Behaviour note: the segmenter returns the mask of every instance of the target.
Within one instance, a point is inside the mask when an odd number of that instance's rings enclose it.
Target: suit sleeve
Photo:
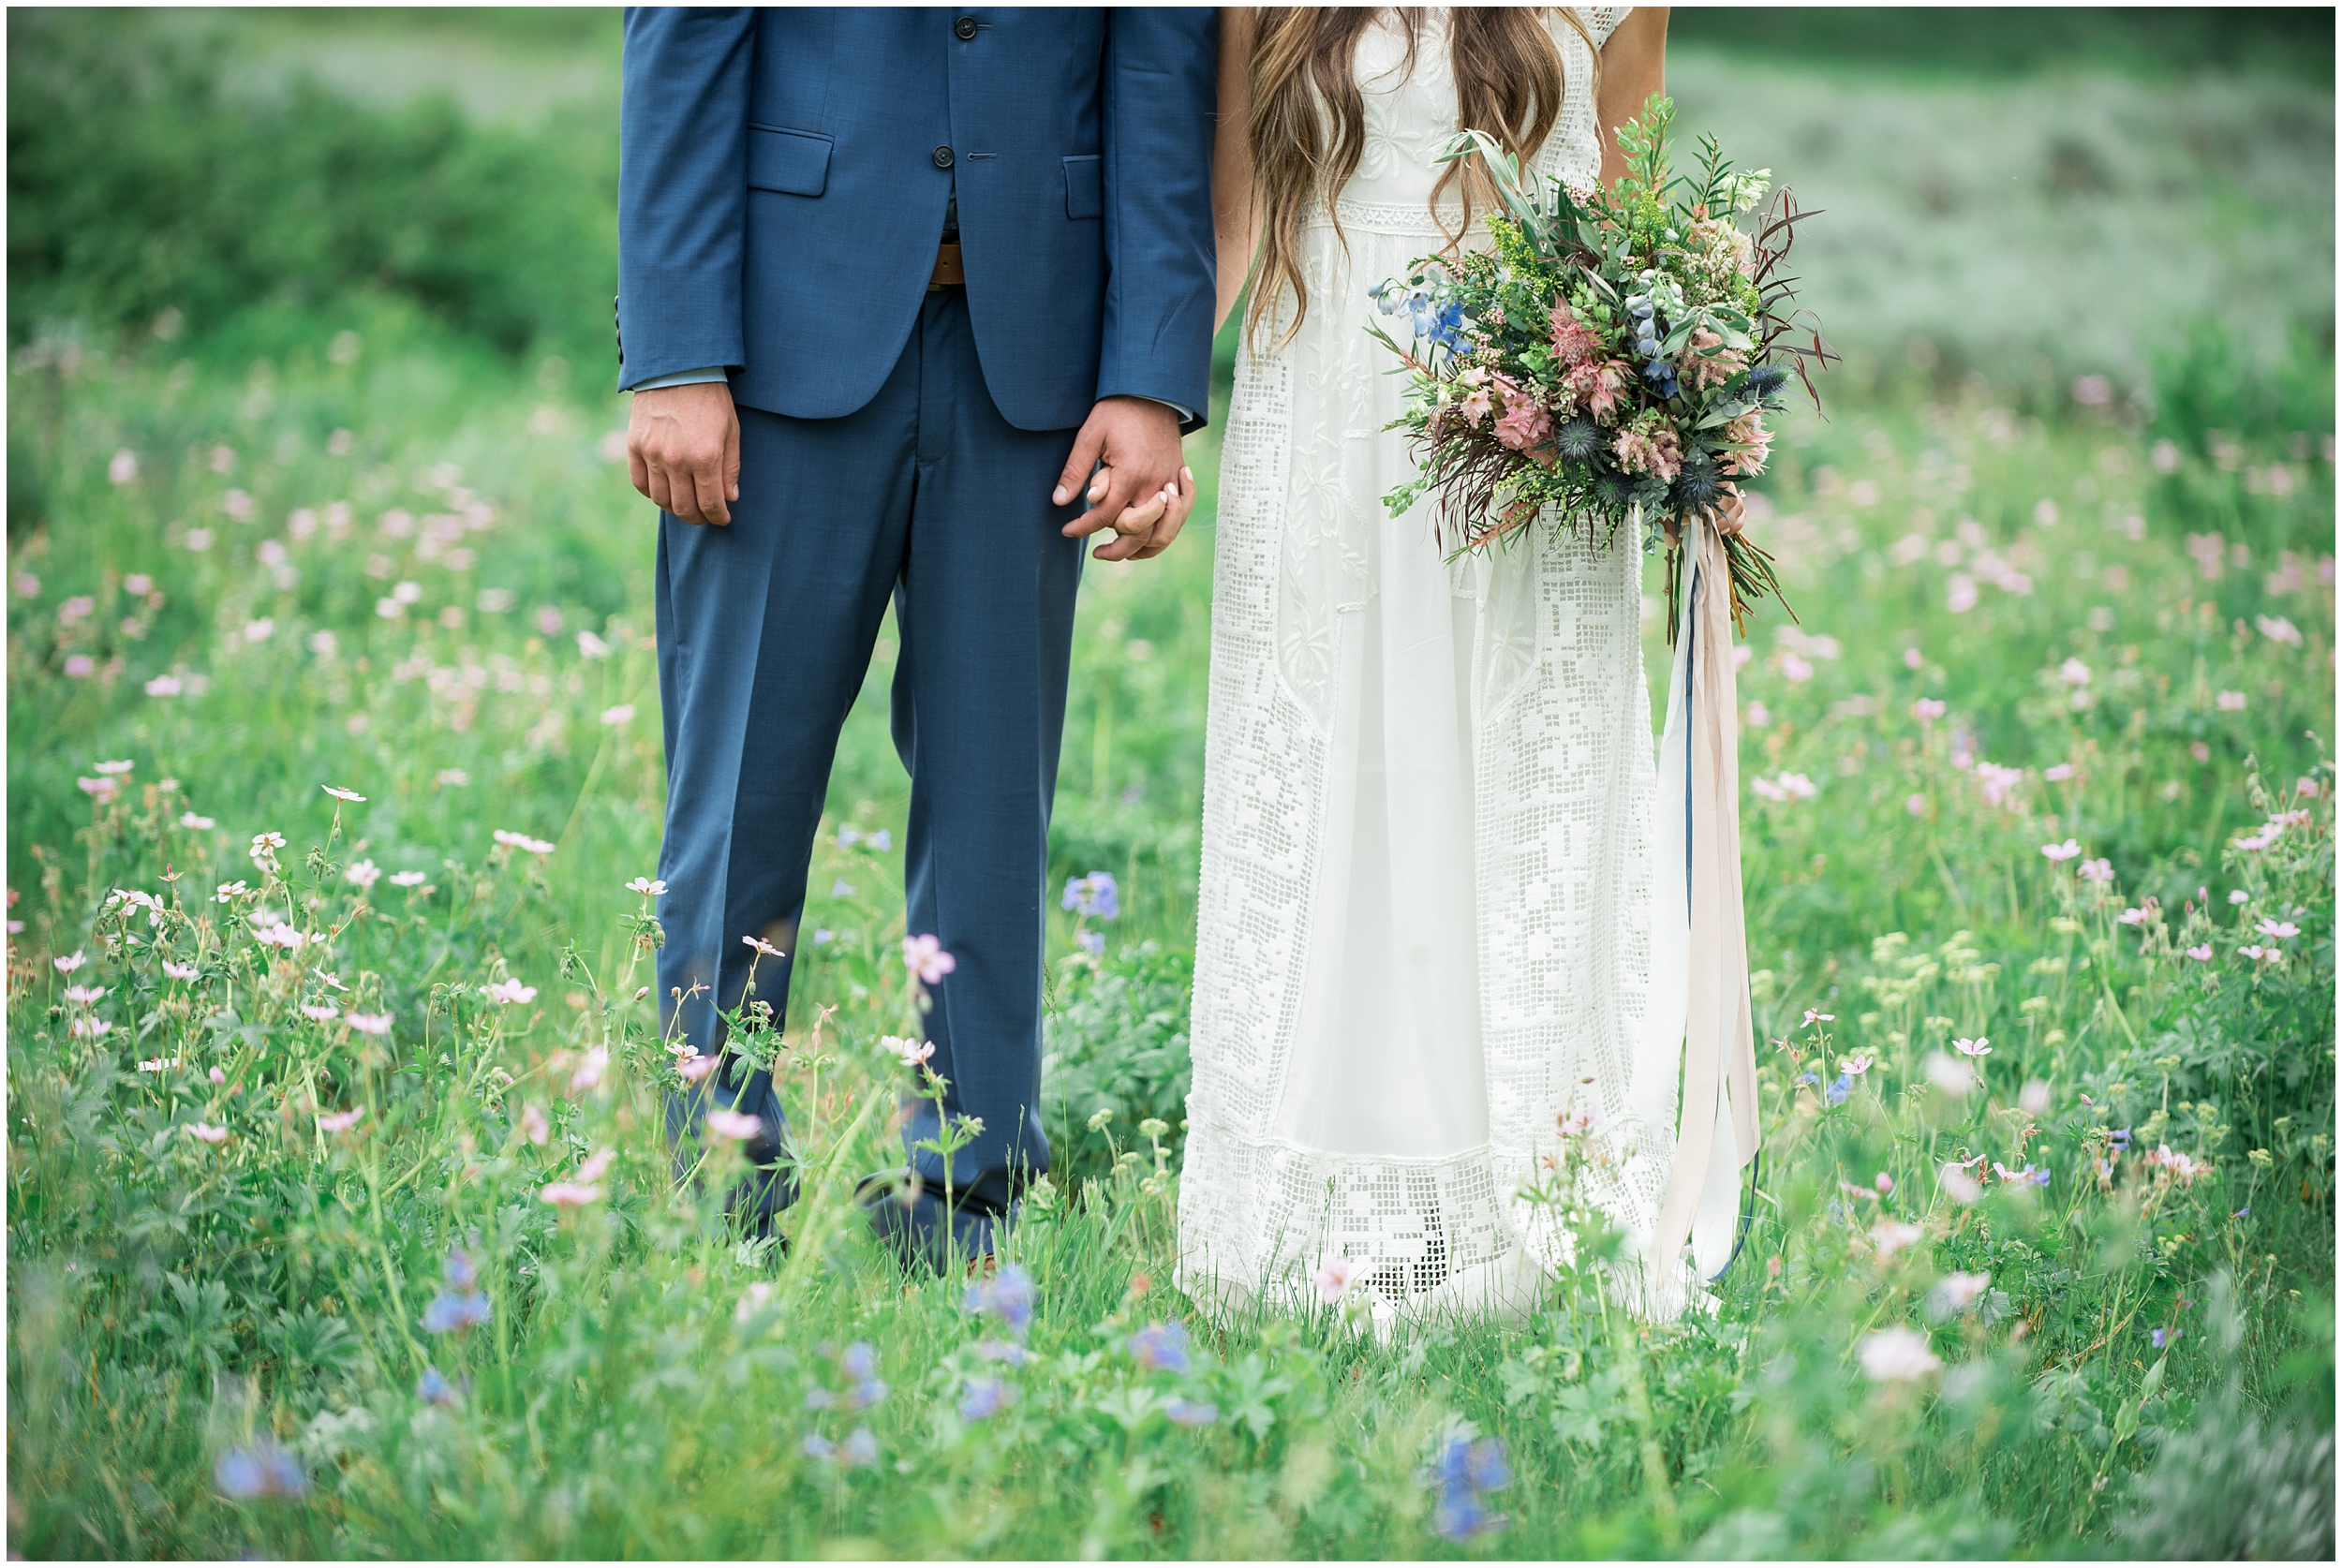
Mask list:
[[[749,75],[756,22],[754,9],[645,7],[625,12],[622,74],[618,318],[621,350],[620,388],[674,372],[745,364],[741,307]]]
[[[1134,394],[1196,411],[1183,431],[1201,429],[1208,405],[1216,270],[1209,180],[1216,96],[1218,21],[1211,8],[1134,7],[1109,11],[1104,113],[1104,232],[1108,274],[1097,397]]]

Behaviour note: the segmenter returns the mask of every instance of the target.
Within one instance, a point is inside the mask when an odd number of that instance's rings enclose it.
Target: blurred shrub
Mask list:
[[[258,303],[297,304],[373,290],[406,296],[449,324],[514,352],[533,346],[579,355],[611,352],[607,313],[615,278],[615,136],[517,135],[470,124],[444,98],[385,112],[363,109],[302,82],[274,96],[236,96],[219,85],[226,42],[126,13],[41,10],[9,15],[8,199],[9,333],[20,343],[41,322],[77,318],[101,329],[143,326],[170,309],[205,329]]]
[[[1769,54],[1795,60],[1891,67],[1933,72],[2019,74],[2082,67],[2160,74],[2200,71],[2207,67],[2275,72],[2330,84],[2333,79],[2334,17],[2330,9],[2203,7],[1687,7],[1670,19],[1670,41],[1748,54]]]
[[[1193,957],[1150,941],[1091,962],[1082,954],[1063,963],[1055,975],[1053,1009],[1045,1027],[1045,1124],[1051,1143],[1053,1172],[1060,1185],[1098,1176],[1111,1168],[1119,1149],[1146,1146],[1135,1127],[1149,1117],[1170,1124],[1165,1147],[1177,1147],[1192,1075],[1188,1025]],[[1088,1123],[1102,1110],[1113,1115],[1095,1131]]]

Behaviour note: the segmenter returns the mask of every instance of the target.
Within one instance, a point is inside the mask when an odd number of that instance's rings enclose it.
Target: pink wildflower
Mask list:
[[[1858,1346],[1857,1354],[1866,1375],[1875,1382],[1914,1382],[1942,1368],[1942,1362],[1932,1350],[1926,1336],[1909,1327],[1896,1326],[1871,1332]]]
[[[304,1004],[299,1011],[312,1021],[322,1024],[332,1022],[340,1016],[340,1010],[335,1006],[329,1004]]]
[[[348,789],[330,785],[320,787],[325,793],[340,801],[353,803],[363,803],[368,797]]]
[[[2101,883],[2110,882],[2114,879],[2110,860],[2103,858],[2085,860],[2078,870],[2082,880]]]
[[[903,943],[904,960],[908,969],[925,984],[932,986],[956,970],[956,961],[953,954],[943,950],[939,938],[932,934],[905,937]]]
[[[208,1144],[216,1145],[224,1142],[229,1135],[227,1129],[214,1126],[200,1121],[186,1124],[185,1131],[190,1136]]]
[[[786,954],[775,946],[751,934],[742,938],[743,944],[749,946],[763,955],[778,959],[786,957]]]
[[[667,891],[666,884],[661,880],[637,877],[626,884],[627,890],[647,897],[662,896]]]
[[[2059,844],[2046,844],[2041,846],[2040,852],[2053,863],[2059,863],[2078,857],[2081,851],[2077,841],[2070,837]]]
[[[906,1066],[918,1067],[931,1058],[937,1047],[932,1042],[922,1043],[900,1037],[883,1036],[880,1042],[881,1047],[897,1058]]]
[[[578,1207],[595,1203],[602,1197],[602,1189],[598,1185],[587,1183],[556,1182],[546,1185],[540,1193],[542,1201],[559,1207]]]
[[[711,1109],[706,1113],[705,1126],[710,1132],[726,1139],[744,1141],[756,1135],[762,1127],[762,1118],[754,1115],[721,1109]]]
[[[319,1130],[322,1132],[338,1133],[350,1131],[365,1115],[365,1107],[359,1106],[344,1112],[318,1116],[316,1119]]]
[[[393,1028],[393,1016],[388,1013],[362,1013],[353,1012],[347,1014],[345,1021],[348,1028],[361,1033],[372,1036],[387,1036]]]
[[[2192,960],[2200,961],[2208,961],[2213,957],[2214,950],[2208,942],[2186,949],[2186,955]]]
[[[1328,1306],[1338,1305],[1350,1289],[1356,1272],[1355,1263],[1345,1256],[1334,1255],[1327,1258],[1312,1274],[1312,1280],[1323,1303]]]

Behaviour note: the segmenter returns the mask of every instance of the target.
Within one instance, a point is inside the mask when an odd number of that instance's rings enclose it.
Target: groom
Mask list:
[[[1193,502],[1178,442],[1205,412],[1215,283],[1208,180],[1217,25],[1209,9],[838,8],[630,9],[625,19],[618,320],[632,481],[660,510],[656,601],[668,790],[659,979],[669,1034],[716,1057],[754,961],[756,999],[784,1010],[792,960],[762,956],[750,939],[793,954],[829,767],[891,597],[899,632],[892,730],[912,783],[906,869],[908,931],[934,935],[956,960],[926,1021],[950,1117],[979,1119],[982,1132],[954,1157],[948,1229],[931,1102],[908,1102],[909,1168],[864,1183],[870,1218],[908,1259],[982,1258],[1049,1152],[1039,1116],[1044,882],[1083,537],[1113,529],[1101,558],[1149,556],[1170,543]],[[763,1234],[796,1191],[771,1075],[727,1062],[667,1117],[674,1141],[718,1106],[756,1115],[746,1218]]]

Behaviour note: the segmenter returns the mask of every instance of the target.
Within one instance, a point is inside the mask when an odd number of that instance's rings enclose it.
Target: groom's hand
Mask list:
[[[739,423],[727,383],[714,380],[634,392],[628,434],[629,468],[634,488],[657,505],[689,524],[730,524],[729,502],[739,499]]]
[[[1119,396],[1100,400],[1080,430],[1053,494],[1053,504],[1063,506],[1082,497],[1089,509],[1063,528],[1066,537],[1085,537],[1110,528],[1120,536],[1094,553],[1099,559],[1118,560],[1159,554],[1178,532],[1193,501],[1193,484],[1183,482],[1178,416],[1169,407],[1144,398]]]

